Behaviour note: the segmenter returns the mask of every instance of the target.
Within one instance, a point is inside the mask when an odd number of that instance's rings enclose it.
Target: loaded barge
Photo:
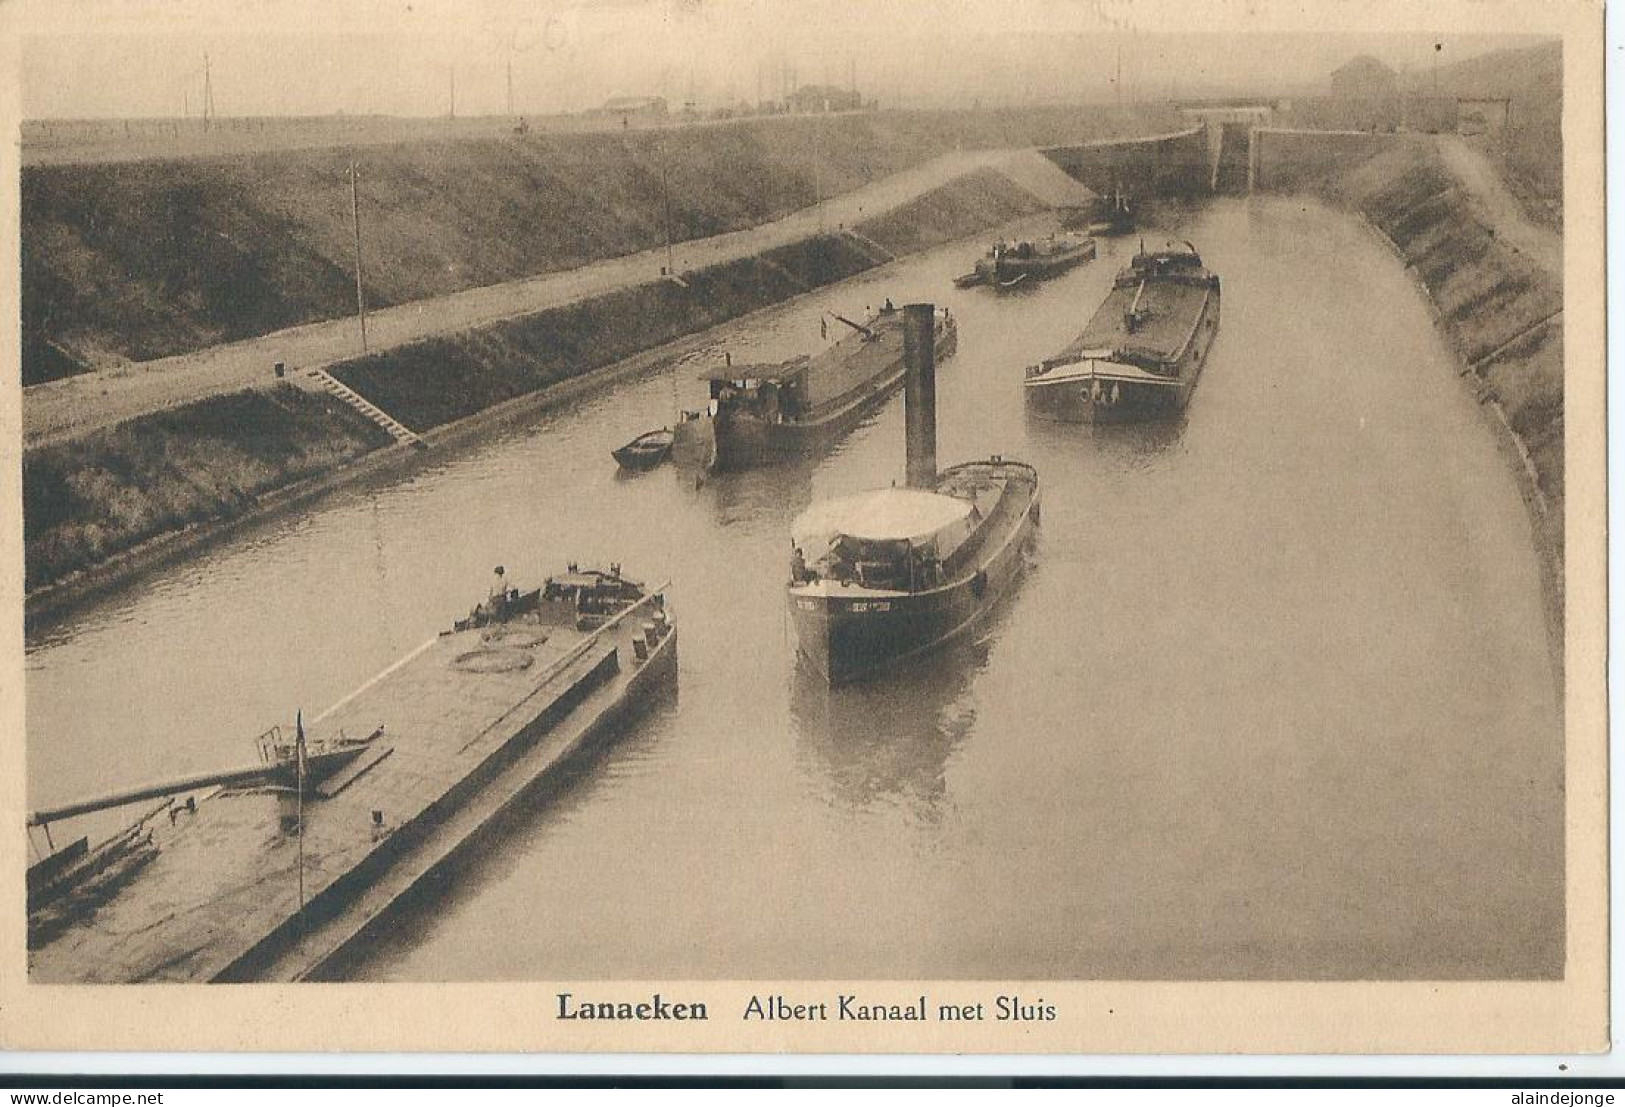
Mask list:
[[[990,610],[1020,574],[1039,519],[1039,477],[1033,466],[998,456],[957,465],[939,473],[936,465],[934,362],[928,340],[932,306],[910,305],[909,379],[905,413],[908,426],[908,488],[888,488],[815,503],[792,524],[792,554],[788,597],[801,655],[832,685],[863,678],[955,638]]]
[[[986,284],[1005,290],[1062,273],[1096,256],[1096,243],[1091,237],[1063,234],[1036,241],[1024,241],[1012,244],[999,241],[977,262],[972,271],[954,279],[954,284],[961,289]]]
[[[1079,337],[1057,355],[1025,370],[1024,389],[1029,410],[1042,417],[1071,422],[1135,421],[1176,415],[1184,409],[1201,372],[1220,319],[1220,277],[1205,268],[1194,246],[1147,253],[1142,246],[1130,265],[1117,274],[1112,289]]]
[[[772,364],[729,365],[703,374],[710,392],[706,413],[683,419],[675,429],[674,459],[690,467],[738,470],[804,456],[849,431],[903,385],[903,337],[902,315],[889,303],[861,324],[834,314],[834,320],[852,331],[818,354]],[[933,317],[934,356],[946,357],[957,348],[957,324],[945,310]]]
[[[621,722],[675,684],[677,631],[666,609],[664,586],[647,590],[621,573],[571,568],[528,593],[499,583],[476,609],[307,724],[296,718],[292,737],[278,727],[260,737],[261,766],[158,786],[30,814],[29,826],[63,825],[77,814],[168,793],[132,827],[92,850],[80,838],[32,867],[29,874],[29,975],[40,983],[279,981],[324,978],[356,954],[393,910],[424,895],[436,874],[482,847],[521,797],[556,778],[556,768],[608,738]]]

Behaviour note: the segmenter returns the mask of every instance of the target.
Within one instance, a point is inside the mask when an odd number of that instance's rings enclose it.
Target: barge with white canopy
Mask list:
[[[789,600],[801,655],[833,685],[858,679],[944,643],[972,627],[1008,589],[1021,570],[1039,518],[1039,478],[1033,466],[998,456],[937,470],[935,444],[935,380],[930,335],[933,307],[922,304],[907,307],[908,373],[905,413],[908,426],[908,487],[874,490],[814,503],[793,523]]]
[[[853,680],[946,642],[968,628],[1003,595],[1023,566],[1023,555],[1039,519],[1039,479],[1032,465],[997,457],[958,465],[943,472],[933,490],[892,488],[816,503],[793,524],[791,603],[801,654],[833,684]]]

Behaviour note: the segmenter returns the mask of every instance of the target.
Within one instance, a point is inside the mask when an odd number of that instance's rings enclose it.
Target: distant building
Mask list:
[[[1400,95],[1398,77],[1394,70],[1377,59],[1362,54],[1331,73],[1331,108],[1339,127],[1372,132],[1393,132],[1401,126],[1404,113]]]
[[[832,112],[860,110],[865,106],[861,94],[855,91],[827,85],[807,85],[793,92],[786,99],[788,110],[795,113]]]
[[[664,120],[668,113],[667,101],[662,97],[656,96],[616,96],[606,101],[602,107],[589,113],[596,116],[616,117],[626,121],[655,121]]]
[[[1379,100],[1397,97],[1399,90],[1398,77],[1394,70],[1380,61],[1367,55],[1360,55],[1331,73],[1331,88],[1333,96],[1342,98]]]

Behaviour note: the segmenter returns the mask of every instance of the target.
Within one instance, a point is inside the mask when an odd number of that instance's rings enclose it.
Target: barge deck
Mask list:
[[[324,780],[307,782],[297,815],[303,833],[288,832],[289,788],[217,788],[155,810],[145,820],[157,853],[112,897],[30,951],[29,978],[40,983],[92,983],[295,980],[320,976],[446,863],[479,847],[486,831],[526,793],[552,779],[555,769],[609,733],[614,723],[674,681],[677,631],[664,616],[664,592],[656,588],[594,629],[518,621],[443,634],[420,646],[307,725],[312,736],[375,735],[366,750]]]

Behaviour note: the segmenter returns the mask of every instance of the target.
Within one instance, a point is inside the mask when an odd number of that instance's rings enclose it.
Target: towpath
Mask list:
[[[1530,257],[1560,283],[1563,276],[1562,237],[1554,231],[1534,223],[1510,191],[1486,156],[1457,135],[1440,136],[1439,150],[1448,167],[1467,190],[1472,200],[1484,210],[1489,225],[1495,228],[1496,235]]]
[[[360,353],[358,321],[350,317],[292,327],[266,335],[157,360],[121,365],[29,387],[23,399],[24,444],[27,449],[72,439],[131,418],[214,395],[274,383],[273,364],[283,361],[291,371],[325,366]],[[1034,150],[984,150],[952,153],[757,227],[673,245],[674,265],[678,273],[739,258],[882,215],[981,168],[996,170],[1049,206],[1085,202],[1092,194]],[[369,312],[367,316],[368,349],[374,352],[547,309],[658,279],[667,251],[662,247],[567,270],[491,285]]]

